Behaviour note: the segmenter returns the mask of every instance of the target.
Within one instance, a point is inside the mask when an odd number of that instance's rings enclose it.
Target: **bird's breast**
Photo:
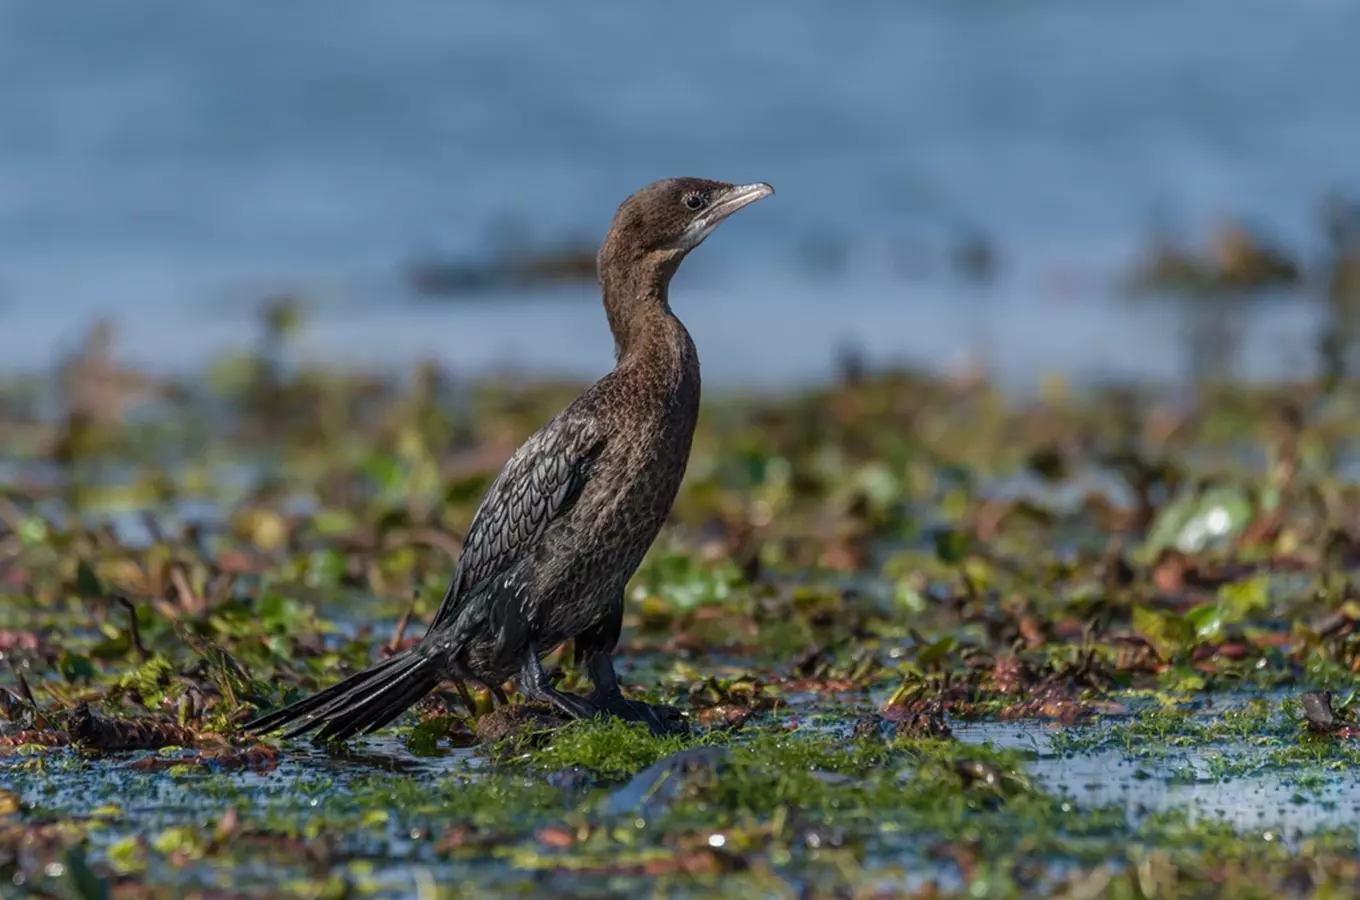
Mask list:
[[[636,569],[668,517],[685,472],[693,436],[694,418],[687,410],[673,408],[661,415],[635,419],[612,428],[607,446],[596,463],[574,513],[573,544],[577,549],[573,566],[591,573],[581,576],[601,581],[598,591],[620,590]]]

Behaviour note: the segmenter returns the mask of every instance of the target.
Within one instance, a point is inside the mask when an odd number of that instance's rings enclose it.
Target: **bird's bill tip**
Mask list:
[[[739,201],[742,206],[765,198],[774,194],[774,189],[770,184],[762,182],[735,185],[723,199]]]
[[[720,221],[735,212],[774,193],[774,189],[767,182],[736,185],[717,198],[704,218],[713,223]]]

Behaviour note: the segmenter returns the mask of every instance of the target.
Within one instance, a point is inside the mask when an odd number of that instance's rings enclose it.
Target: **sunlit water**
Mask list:
[[[1240,833],[1294,845],[1318,831],[1353,829],[1360,809],[1360,780],[1345,770],[1290,767],[1288,771],[1264,765],[1253,774],[1225,775],[1212,773],[1207,762],[1216,757],[1234,761],[1263,759],[1263,750],[1238,740],[1176,750],[1151,758],[1137,758],[1110,746],[1070,753],[1054,748],[1054,736],[1065,729],[1042,723],[952,723],[956,739],[1034,753],[1023,772],[1039,787],[1071,802],[1072,815],[1112,806],[1125,809],[1131,835],[1145,817],[1158,811],[1188,810],[1192,821],[1224,822]],[[289,815],[349,791],[351,780],[384,771],[420,781],[477,776],[487,763],[476,750],[451,750],[432,757],[414,757],[397,738],[379,736],[357,743],[347,757],[323,753],[302,742],[288,745],[276,769],[268,772],[215,772],[211,767],[176,773],[139,771],[135,763],[149,754],[120,754],[105,760],[80,761],[58,750],[42,774],[21,774],[21,759],[0,759],[0,788],[17,791],[23,801],[47,813],[77,816],[111,814],[110,827],[90,833],[96,858],[130,834],[154,836],[177,824],[211,830],[226,810],[243,802]],[[389,829],[340,839],[341,850],[374,860],[373,880],[396,896],[408,896],[419,879],[490,884],[533,877],[500,860],[442,862],[430,854],[429,834],[408,834],[400,810],[394,810]],[[657,814],[665,807],[664,791],[653,794],[666,762],[596,794],[589,804],[561,778],[563,813],[576,807],[597,821]],[[864,860],[868,870],[889,872],[905,864],[913,878],[958,887],[954,867],[927,855],[931,836],[887,831]],[[180,869],[157,863],[157,877],[191,885],[267,884],[279,874],[260,863],[245,862],[241,868],[194,865]],[[825,729],[847,728],[856,711],[847,708],[839,725],[834,717],[807,726],[813,736],[825,736]],[[602,879],[588,874],[574,877],[582,888],[602,886]],[[1076,729],[1084,735],[1106,733],[1108,724]],[[722,750],[685,751],[712,757],[720,767]]]
[[[1328,189],[1360,190],[1360,118],[1354,110],[1360,6],[1335,0],[1275,4],[1229,0],[1092,5],[1069,0],[821,4],[807,0],[661,5],[410,2],[398,9],[351,0],[256,6],[0,2],[0,367],[34,368],[72,344],[94,315],[111,314],[121,324],[120,355],[156,369],[198,367],[207,355],[254,339],[253,306],[266,290],[295,289],[320,307],[308,338],[312,355],[388,366],[429,354],[461,370],[508,365],[596,374],[608,364],[611,346],[589,286],[449,303],[415,301],[399,274],[413,256],[480,254],[509,220],[536,241],[597,240],[619,199],[653,177],[684,173],[774,183],[779,194],[730,223],[681,273],[673,301],[695,333],[710,381],[780,383],[824,375],[841,343],[858,342],[872,355],[948,367],[979,346],[1006,379],[1024,383],[1049,370],[1095,377],[1178,377],[1186,367],[1182,314],[1164,307],[1119,305],[1110,286],[1157,216],[1198,236],[1222,213],[1245,213],[1311,256],[1318,252],[1317,205]],[[1316,311],[1283,301],[1240,313],[1248,374],[1275,377],[1311,366]],[[971,229],[991,237],[1001,256],[994,286],[972,287],[948,268],[948,248]],[[845,260],[811,272],[810,259],[838,254]]]
[[[1288,771],[1263,765],[1259,773],[1219,777],[1210,766],[1216,760],[1238,761],[1261,758],[1261,751],[1244,742],[1215,743],[1211,746],[1169,750],[1164,757],[1151,760],[1134,758],[1113,747],[1066,754],[1054,751],[1052,737],[1063,729],[1057,726],[1031,723],[985,723],[955,728],[955,735],[964,742],[986,742],[998,747],[1030,750],[1040,754],[1027,770],[1041,787],[1072,799],[1075,809],[1117,805],[1126,809],[1131,825],[1148,812],[1187,808],[1194,818],[1227,823],[1240,833],[1266,835],[1286,843],[1318,830],[1354,828],[1360,811],[1360,779],[1343,771],[1329,772],[1314,785],[1302,790],[1295,780],[1304,769]]]

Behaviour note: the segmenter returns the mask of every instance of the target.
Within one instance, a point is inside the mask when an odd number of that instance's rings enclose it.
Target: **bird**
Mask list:
[[[513,677],[524,698],[553,706],[571,720],[610,716],[645,724],[655,734],[669,730],[653,707],[624,698],[612,656],[620,636],[626,587],[668,516],[686,470],[701,400],[700,364],[693,339],[669,305],[669,285],[681,262],[733,213],[775,193],[768,183],[740,184],[686,177],[658,180],[631,194],[618,208],[597,255],[597,276],[615,348],[615,366],[525,441],[507,461],[483,497],[469,529],[445,596],[421,639],[415,645],[306,698],[246,724],[244,730],[262,735],[287,727],[285,739],[313,732],[314,741],[341,741],[383,728],[443,682],[453,682],[467,703],[466,682],[479,682],[507,703],[501,686]],[[595,689],[588,697],[556,689],[545,673],[540,659],[569,640]]]

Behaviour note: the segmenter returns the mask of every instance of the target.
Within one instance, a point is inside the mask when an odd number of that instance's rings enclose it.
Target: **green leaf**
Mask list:
[[[69,682],[73,683],[91,680],[98,672],[87,656],[77,656],[68,651],[64,651],[59,659],[58,668],[64,678]]]
[[[92,598],[105,596],[105,591],[100,580],[90,564],[85,560],[80,560],[77,568],[75,589],[80,598]]]
[[[95,874],[88,864],[83,846],[77,844],[67,851],[65,858],[64,873],[70,892],[81,900],[106,900],[110,895],[108,881]]]
[[[206,644],[203,649],[210,675],[228,708],[237,708],[243,699],[252,698],[260,694],[240,665],[230,654],[213,644]]]
[[[970,542],[968,534],[956,529],[943,529],[936,532],[934,536],[935,549],[937,557],[941,562],[950,565],[958,565],[965,557],[969,549]]]
[[[38,516],[30,516],[22,520],[18,528],[18,534],[23,544],[27,546],[34,546],[46,543],[51,535],[45,520]]]
[[[1185,649],[1194,639],[1194,629],[1189,621],[1185,618],[1171,613],[1158,611],[1144,606],[1135,606],[1132,613],[1132,624],[1135,631],[1151,642],[1163,659],[1170,659]]]
[[[1220,634],[1225,624],[1236,618],[1230,615],[1226,607],[1221,604],[1206,604],[1190,610],[1185,614],[1184,619],[1194,630],[1195,636],[1201,640],[1211,640]]]
[[[1239,621],[1250,613],[1267,609],[1270,604],[1270,587],[1268,575],[1259,575],[1240,582],[1222,585],[1218,592],[1219,599],[1232,611],[1235,621]]]
[[[1199,493],[1185,493],[1160,508],[1150,528],[1143,551],[1149,556],[1154,556],[1163,550],[1173,548],[1186,553],[1199,552],[1207,547],[1225,543],[1235,537],[1252,517],[1253,505],[1244,491],[1226,487],[1218,487]]]
[[[944,660],[955,646],[955,639],[950,636],[945,636],[931,643],[917,653],[916,660],[921,666],[927,667]]]

